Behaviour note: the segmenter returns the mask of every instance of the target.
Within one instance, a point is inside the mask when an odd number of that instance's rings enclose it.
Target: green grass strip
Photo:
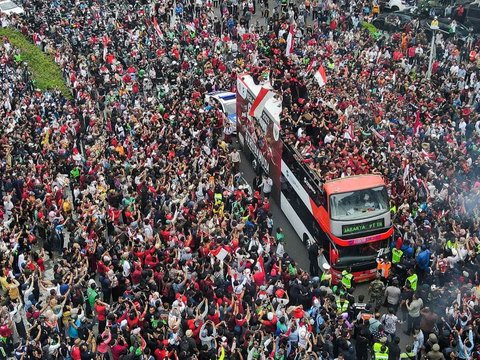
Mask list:
[[[18,30],[10,28],[0,28],[0,37],[6,36],[11,44],[16,48],[20,49],[21,55],[20,59],[16,59],[16,62],[20,60],[27,63],[29,69],[35,82],[35,87],[41,90],[52,90],[57,89],[61,91],[64,96],[71,98],[71,94],[63,78],[61,69],[54,61],[52,57],[43,52]]]

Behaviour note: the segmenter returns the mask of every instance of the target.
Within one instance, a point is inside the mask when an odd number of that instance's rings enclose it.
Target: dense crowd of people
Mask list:
[[[52,1],[24,0],[24,16],[0,14],[1,26],[16,28],[58,63],[73,96],[38,89],[18,50],[4,37],[0,50],[1,100],[1,260],[0,359],[8,359],[171,359],[480,359],[480,279],[478,259],[480,252],[479,109],[478,41],[436,35],[437,56],[427,80],[429,37],[414,24],[389,35],[373,36],[361,24],[371,19],[368,1],[298,3],[241,1]],[[239,154],[225,129],[228,121],[218,106],[205,107],[204,94],[214,90],[235,90],[236,73],[247,72],[264,82],[266,69],[273,88],[282,97],[281,134],[302,156],[306,165],[324,180],[372,172],[383,175],[388,186],[395,227],[389,269],[369,285],[369,296],[354,296],[355,281],[332,284],[328,265],[318,277],[300,268],[285,250],[288,239],[271,216],[268,179],[261,180],[250,194],[238,176]],[[294,54],[284,56],[290,22],[296,24]],[[312,74],[321,63],[326,68],[327,86],[319,87]],[[309,260],[316,261],[319,249],[314,245],[309,248]],[[408,333],[408,346],[400,348],[400,332]]]

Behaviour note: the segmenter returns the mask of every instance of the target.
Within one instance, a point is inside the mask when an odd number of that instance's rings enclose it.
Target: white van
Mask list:
[[[0,12],[4,13],[8,15],[13,14],[20,14],[18,15],[24,14],[24,8],[20,6],[13,2],[14,1],[6,0],[2,1],[0,0]]]

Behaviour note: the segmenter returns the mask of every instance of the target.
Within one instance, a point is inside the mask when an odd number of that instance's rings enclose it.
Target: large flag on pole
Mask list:
[[[249,116],[250,116],[258,118],[260,117],[266,104],[269,99],[273,98],[274,94],[274,92],[262,87],[260,91],[256,97],[251,107],[249,112]]]
[[[286,56],[287,56],[291,55],[294,51],[294,37],[295,33],[294,29],[294,25],[295,24],[291,23],[289,28],[289,32],[287,37]]]
[[[154,16],[153,19],[153,26],[158,37],[162,40],[164,39],[163,33],[160,28],[157,21],[156,16]]]
[[[321,64],[319,68],[314,75],[314,77],[317,81],[320,87],[322,87],[326,85],[327,80],[325,70]]]

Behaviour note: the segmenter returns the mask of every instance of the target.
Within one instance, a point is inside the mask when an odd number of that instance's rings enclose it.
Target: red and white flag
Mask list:
[[[156,17],[154,15],[153,20],[153,26],[158,37],[162,40],[164,39],[163,33],[160,28],[157,21]]]
[[[355,139],[355,125],[353,121],[349,123],[349,124],[346,128],[344,134],[344,139],[354,141]]]
[[[419,134],[421,126],[422,128],[422,123],[420,119],[420,110],[417,110],[416,115],[415,122],[413,128],[414,132],[414,136],[420,135]]]
[[[327,80],[325,70],[322,65],[321,65],[317,71],[315,72],[314,77],[317,81],[320,87],[322,87],[326,85]]]
[[[106,35],[102,37],[102,42],[104,47],[103,50],[102,58],[105,62],[107,56],[108,50],[108,45],[110,42],[110,38]]]
[[[308,75],[313,69],[316,65],[317,64],[317,60],[313,58],[310,61],[308,66],[306,70],[307,72]]]
[[[249,116],[255,117],[258,118],[260,117],[266,104],[269,99],[273,98],[274,94],[274,92],[262,87],[260,91],[254,101],[251,107],[249,112]]]
[[[403,184],[406,185],[409,180],[410,164],[408,164],[410,163],[406,164],[405,169],[404,167],[403,180]]]
[[[293,23],[291,24],[290,25],[289,32],[287,37],[286,56],[290,56],[294,51],[294,38],[295,32]]]

